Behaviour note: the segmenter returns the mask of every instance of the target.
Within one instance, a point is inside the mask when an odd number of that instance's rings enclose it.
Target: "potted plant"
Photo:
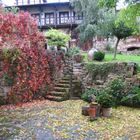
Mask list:
[[[110,117],[111,116],[111,112],[112,108],[115,104],[115,100],[113,96],[110,94],[109,94],[107,90],[103,90],[105,91],[101,91],[101,93],[96,97],[96,101],[101,105],[101,112],[104,117]]]

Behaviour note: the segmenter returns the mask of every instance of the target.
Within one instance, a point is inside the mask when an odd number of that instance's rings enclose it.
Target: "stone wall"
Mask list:
[[[114,62],[104,63],[100,62],[102,63],[92,63],[76,64],[77,66],[74,67],[74,72],[73,70],[74,75],[78,77],[78,79],[82,81],[82,85],[83,84],[85,88],[94,87],[99,87],[99,88],[104,86],[111,80],[116,77],[131,78],[132,80],[136,73],[136,63],[130,62]],[[135,82],[137,81],[136,79]]]
[[[7,85],[4,81],[4,78],[0,78],[0,105],[6,104],[6,102],[7,96],[11,88],[11,87]]]

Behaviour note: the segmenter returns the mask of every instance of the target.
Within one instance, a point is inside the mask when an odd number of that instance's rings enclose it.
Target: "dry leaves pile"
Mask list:
[[[72,139],[74,140],[78,139],[79,140],[84,140],[85,138],[90,139],[108,140],[121,139],[140,140],[140,109],[129,108],[125,107],[121,107],[114,109],[113,108],[112,117],[110,118],[100,118],[96,121],[92,122],[89,121],[89,118],[81,115],[81,107],[86,105],[88,104],[80,100],[76,101],[68,100],[70,101],[61,102],[61,103],[46,101],[36,101],[32,103],[25,104],[19,107],[9,106],[1,107],[0,110],[0,126],[3,126],[7,124],[19,124],[24,127],[24,129],[22,128],[20,134],[21,132],[26,133],[30,127],[35,128],[41,128],[48,129],[52,131],[54,136],[58,138]],[[31,123],[29,127],[27,125],[29,122],[29,120],[35,123]],[[2,129],[0,129],[0,133],[2,133]],[[91,132],[93,133],[88,133]]]

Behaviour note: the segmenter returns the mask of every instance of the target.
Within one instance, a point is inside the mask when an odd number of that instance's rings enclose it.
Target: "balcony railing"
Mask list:
[[[61,17],[58,17],[54,18],[56,17],[44,18],[38,18],[40,17],[36,18],[36,19],[39,27],[40,26],[52,26],[67,25],[76,25],[80,24],[83,20],[83,17],[81,16],[72,16],[70,17],[63,17],[59,18]]]
[[[17,6],[26,5],[30,5],[41,4],[52,3],[65,2],[69,2],[69,0],[65,1],[67,0],[55,0],[51,1],[47,0],[16,0],[16,4]]]

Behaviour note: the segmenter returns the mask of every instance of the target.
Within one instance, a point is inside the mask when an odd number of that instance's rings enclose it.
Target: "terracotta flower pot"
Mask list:
[[[102,113],[103,117],[110,117],[111,115],[112,108],[102,108]]]
[[[88,112],[89,115],[91,120],[96,120],[96,107],[89,107]]]
[[[96,102],[91,102],[90,105],[91,109],[92,107],[96,109],[96,117],[100,117],[100,109],[101,109],[100,105]]]

